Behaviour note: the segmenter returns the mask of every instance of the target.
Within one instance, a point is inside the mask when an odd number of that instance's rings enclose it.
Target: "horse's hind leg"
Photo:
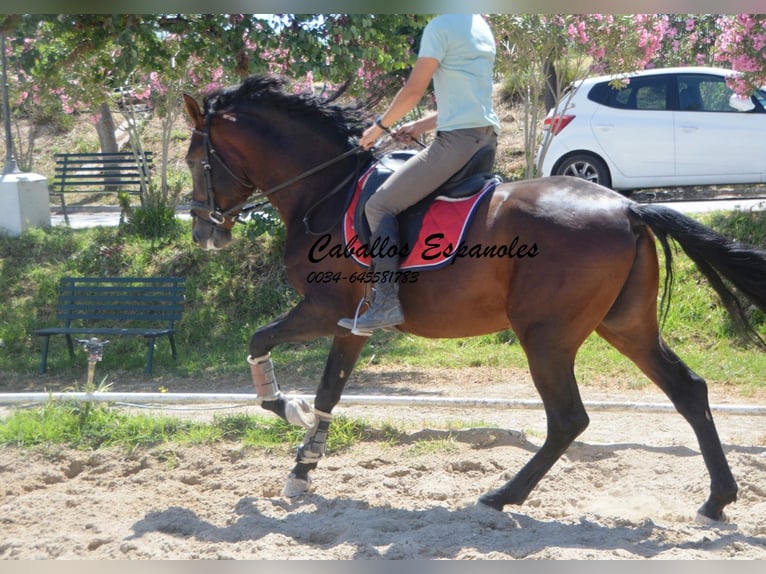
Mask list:
[[[656,318],[657,270],[655,245],[646,241],[620,297],[597,330],[600,335],[636,364],[648,377],[660,387],[673,403],[676,409],[690,424],[697,438],[703,458],[711,479],[709,499],[699,508],[698,514],[710,520],[725,520],[723,510],[726,505],[736,500],[737,485],[728,465],[710,410],[706,383],[685,364],[673,351],[666,347],[660,336]]]
[[[690,424],[697,438],[705,464],[711,479],[709,499],[698,509],[698,515],[715,521],[725,520],[723,510],[726,505],[736,500],[737,494],[737,485],[727,462],[711,413],[708,398],[706,382],[689,368],[674,352],[665,346],[657,333],[653,338],[653,344],[646,340],[640,341],[637,331],[621,332],[611,324],[598,328],[598,333],[636,363],[639,368],[665,392],[677,410]]]
[[[536,387],[543,401],[547,419],[547,434],[544,444],[526,465],[518,472],[514,478],[503,486],[481,496],[479,502],[501,511],[506,504],[522,504],[537,484],[567,449],[577,436],[588,426],[589,420],[580,397],[574,373],[574,350],[556,350],[555,346],[542,343],[555,341],[555,337],[540,338],[540,344],[525,346],[531,374]]]
[[[310,486],[309,472],[317,467],[318,461],[324,454],[327,439],[332,418],[331,412],[340,400],[342,392],[364,346],[368,338],[348,334],[334,338],[322,378],[314,402],[315,422],[306,432],[303,442],[298,448],[296,464],[289,475],[283,491],[283,496],[294,497],[307,491]]]

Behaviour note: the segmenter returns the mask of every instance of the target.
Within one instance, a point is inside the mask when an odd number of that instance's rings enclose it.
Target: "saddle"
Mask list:
[[[457,172],[446,182],[430,194],[398,215],[400,244],[408,246],[410,253],[400,263],[402,269],[418,269],[435,268],[446,263],[455,252],[448,248],[444,257],[422,257],[423,253],[436,251],[425,244],[427,238],[439,235],[444,244],[456,246],[465,231],[472,215],[482,198],[499,182],[500,178],[492,173],[495,151],[493,147],[488,146],[481,149]],[[353,191],[344,219],[344,237],[347,244],[369,244],[371,232],[364,211],[366,202],[388,178],[417,152],[409,150],[388,153],[374,163],[363,173]],[[369,258],[354,254],[355,261],[366,268],[370,263]]]
[[[438,197],[457,199],[469,197],[479,192],[486,184],[488,180],[497,177],[492,174],[495,155],[494,147],[486,146],[478,151],[464,166],[433,192],[398,215],[401,239],[411,245],[415,242],[408,240],[411,232],[417,233],[428,206]],[[407,161],[418,153],[413,150],[399,150],[387,154],[372,165],[359,181],[361,187],[353,216],[354,228],[361,243],[368,243],[371,234],[364,210],[366,203],[384,182]]]

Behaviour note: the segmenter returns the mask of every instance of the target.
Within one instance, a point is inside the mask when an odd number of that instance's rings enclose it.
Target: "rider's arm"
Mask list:
[[[396,95],[385,113],[379,118],[381,124],[388,129],[406,116],[420,101],[425,93],[431,80],[439,65],[439,61],[434,58],[423,57],[418,59],[408,79]],[[359,144],[367,150],[386,132],[380,126],[373,124],[364,132]]]

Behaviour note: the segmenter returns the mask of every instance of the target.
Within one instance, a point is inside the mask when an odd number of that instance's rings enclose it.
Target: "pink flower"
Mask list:
[[[143,87],[143,88],[139,90],[137,89],[133,90],[132,94],[136,99],[140,100],[144,100],[148,99],[151,95],[151,89],[148,85]]]

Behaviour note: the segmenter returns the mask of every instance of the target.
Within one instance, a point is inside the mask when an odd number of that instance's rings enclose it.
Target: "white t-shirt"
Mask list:
[[[496,133],[500,133],[500,122],[493,110],[492,101],[492,84],[496,47],[491,29],[479,14],[445,14],[437,16],[428,23],[424,31],[418,56],[433,58],[439,61],[439,66],[433,77],[438,115],[437,129],[442,131],[489,126],[493,126]]]

